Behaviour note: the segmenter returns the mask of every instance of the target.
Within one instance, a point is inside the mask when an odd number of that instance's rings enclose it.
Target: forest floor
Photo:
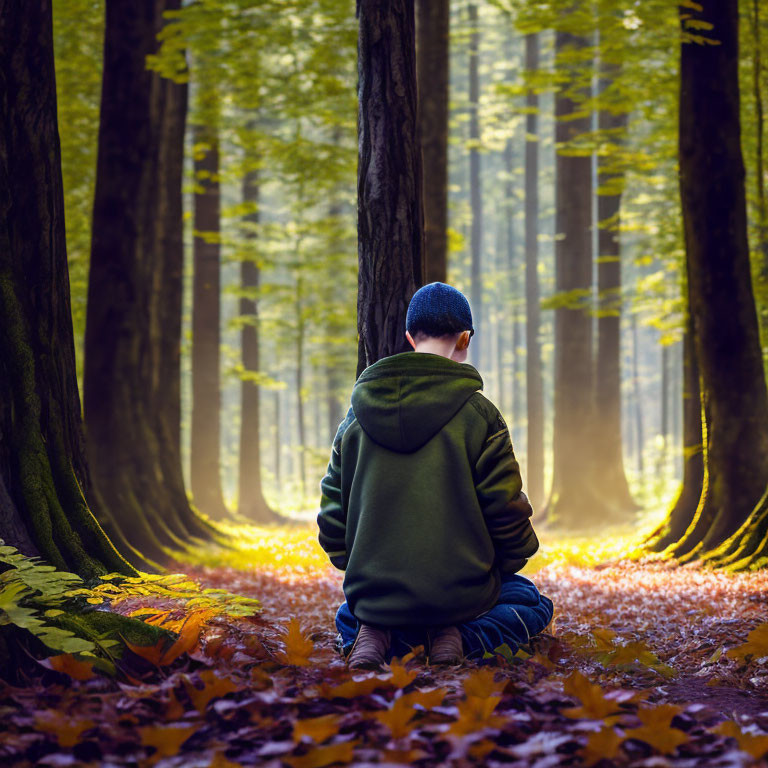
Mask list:
[[[393,663],[384,673],[350,673],[334,649],[334,614],[342,599],[342,574],[329,566],[317,544],[313,526],[237,530],[238,550],[197,552],[176,569],[198,583],[199,600],[175,599],[173,589],[138,588],[111,601],[114,609],[181,632],[178,641],[169,648],[134,648],[133,660],[116,679],[97,674],[89,665],[65,656],[45,662],[25,686],[0,683],[0,761],[11,766],[252,766],[315,768],[332,765],[573,766],[763,766],[768,752],[768,572],[735,575],[626,559],[598,564],[604,555],[621,551],[625,542],[543,541],[541,567],[525,571],[554,602],[557,616],[550,632],[510,659],[499,654],[484,663],[445,669],[428,667],[420,653]],[[220,589],[259,600],[262,611],[251,616],[217,610],[203,589]]]

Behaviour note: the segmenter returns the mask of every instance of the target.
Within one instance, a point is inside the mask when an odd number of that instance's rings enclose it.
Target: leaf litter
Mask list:
[[[159,590],[102,592],[114,611],[139,617],[178,633],[175,642],[132,647],[113,678],[102,673],[83,656],[62,653],[34,662],[23,685],[0,682],[0,757],[7,766],[266,766],[270,768],[320,768],[343,765],[495,766],[745,766],[768,764],[768,573],[728,574],[652,561],[618,561],[596,567],[552,562],[532,576],[541,590],[553,599],[557,613],[550,630],[516,653],[501,648],[489,659],[455,668],[431,668],[421,647],[379,672],[351,673],[335,650],[334,614],[342,599],[342,575],[312,555],[270,559],[261,551],[259,563],[249,567],[246,554],[233,564],[223,560],[176,566],[190,594],[229,594],[248,599],[249,610],[218,611],[206,600],[180,605]],[[312,552],[314,531],[307,527],[304,543],[291,530],[291,544]],[[280,529],[261,530],[279,549]]]

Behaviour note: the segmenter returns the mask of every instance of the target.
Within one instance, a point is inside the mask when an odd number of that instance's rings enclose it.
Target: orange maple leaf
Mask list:
[[[294,723],[293,730],[293,739],[297,742],[301,741],[305,737],[310,739],[317,744],[320,744],[338,733],[342,717],[337,714],[330,714],[318,717],[299,720]]]
[[[501,728],[505,722],[505,717],[493,715],[494,710],[501,700],[501,696],[488,697],[468,696],[465,700],[458,703],[459,717],[449,728],[449,732],[459,735],[466,735],[487,728]]]
[[[212,669],[200,671],[199,676],[204,684],[202,690],[196,687],[185,677],[183,681],[187,694],[195,707],[200,714],[204,714],[209,703],[214,699],[219,698],[227,694],[238,690],[238,686],[230,679],[218,677]]]
[[[183,743],[187,740],[199,729],[200,724],[184,727],[165,726],[161,727],[149,726],[138,729],[142,745],[154,747],[156,751],[146,760],[150,765],[165,757],[170,757],[178,754]]]
[[[47,661],[51,668],[56,671],[64,673],[75,680],[82,681],[92,679],[95,675],[92,663],[78,660],[71,654],[62,654],[49,657]]]
[[[738,724],[732,721],[727,721],[720,724],[712,730],[714,732],[736,740],[741,751],[745,752],[754,758],[759,759],[768,755],[768,736],[764,735],[756,735],[743,732]]]
[[[498,682],[495,679],[495,674],[493,670],[486,667],[482,667],[469,673],[463,682],[463,688],[466,695],[479,698],[486,698],[500,693],[506,687],[506,681],[502,680]]]
[[[95,721],[88,719],[76,719],[62,712],[50,710],[35,714],[35,723],[38,730],[55,735],[57,742],[61,747],[70,748],[80,743],[82,733],[96,726]]]
[[[319,686],[319,693],[322,698],[329,699],[338,698],[351,699],[360,696],[365,696],[369,695],[378,689],[391,687],[391,680],[384,680],[374,676],[358,680],[352,679],[334,686],[324,683]]]
[[[679,729],[654,725],[643,725],[642,727],[626,730],[624,736],[625,739],[633,738],[645,742],[663,754],[667,754],[673,751],[680,745],[689,741],[689,736]]]
[[[341,743],[315,747],[305,754],[300,756],[293,756],[281,757],[282,762],[286,763],[294,768],[323,768],[334,763],[349,764],[354,758],[354,748],[359,742],[355,740]]]
[[[726,652],[726,655],[737,660],[745,660],[749,657],[754,658],[760,658],[768,656],[768,623],[762,623],[753,629],[748,635],[747,642]]]
[[[412,701],[406,696],[401,696],[393,701],[392,706],[388,709],[371,712],[370,716],[388,727],[391,733],[393,739],[400,739],[411,733],[413,726],[409,725],[417,712],[414,708]]]
[[[564,691],[579,700],[583,706],[563,709],[562,713],[570,718],[605,719],[609,722],[622,713],[618,702],[606,699],[604,690],[598,684],[593,684],[582,674],[578,670],[574,670],[564,681]]]
[[[314,643],[302,629],[299,619],[294,617],[290,619],[284,633],[284,638],[285,650],[277,655],[278,659],[285,664],[295,666],[308,666],[310,663],[309,658],[314,650]]]
[[[612,725],[604,725],[599,731],[590,733],[586,744],[581,751],[587,765],[591,765],[605,758],[612,759],[617,756],[619,748],[625,737],[617,733]]]
[[[158,667],[169,665],[183,654],[193,650],[198,643],[203,624],[212,614],[211,610],[192,611],[186,616],[177,639],[170,647],[166,648],[167,640],[161,637],[154,645],[146,646],[133,644],[123,638],[128,648],[133,652]]]
[[[392,660],[390,667],[391,673],[388,681],[396,688],[401,689],[407,687],[417,677],[419,673],[417,669],[409,670],[402,664],[396,660]]]

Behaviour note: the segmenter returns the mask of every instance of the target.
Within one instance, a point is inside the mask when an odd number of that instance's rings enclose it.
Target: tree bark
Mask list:
[[[228,515],[223,498],[220,465],[220,424],[221,402],[220,371],[220,254],[220,217],[219,146],[217,128],[196,125],[194,132],[195,153],[194,160],[195,182],[194,206],[192,342],[192,398],[190,444],[190,475],[193,500],[196,507],[215,520],[225,519]]]
[[[479,101],[480,97],[479,66],[479,44],[478,9],[476,2],[470,2],[468,6],[470,33],[468,70],[469,90],[469,171],[471,226],[470,246],[471,250],[471,311],[479,327],[483,320],[482,259],[483,210],[482,206],[481,161],[479,149],[480,133]],[[478,333],[469,348],[469,356],[473,365],[477,368],[483,365],[483,355],[487,346],[482,333]]]
[[[597,194],[598,242],[598,280],[599,306],[595,388],[596,429],[600,492],[617,510],[632,511],[638,509],[631,496],[624,469],[621,411],[621,254],[620,223],[622,192],[614,190],[623,188],[623,175],[609,171],[611,160],[598,156],[598,177],[600,185],[609,185],[610,194]],[[625,113],[615,113],[601,108],[598,119],[599,129],[614,143],[618,145],[624,142],[628,119]],[[601,64],[604,73],[608,70],[614,78],[617,70]],[[602,78],[602,90],[610,84],[611,79]]]
[[[544,412],[543,381],[540,337],[540,293],[538,273],[539,195],[538,181],[539,165],[538,121],[539,95],[531,88],[527,88],[526,100],[525,189],[525,275],[526,297],[526,387],[527,409],[527,469],[528,495],[534,507],[544,503]],[[525,67],[530,73],[539,69],[539,34],[527,34],[525,40]]]
[[[98,516],[110,535],[130,549],[132,559],[156,567],[169,559],[171,547],[183,547],[191,535],[209,536],[211,528],[191,511],[184,491],[178,435],[182,241],[181,186],[187,87],[146,70],[146,56],[157,52],[157,35],[163,25],[163,12],[180,7],[178,0],[144,0],[138,5],[127,0],[107,1],[103,81],[85,345],[84,406],[88,445]]]
[[[423,163],[424,190],[425,268],[425,282],[447,282],[448,227],[448,130],[449,108],[449,27],[450,23],[449,0],[416,0],[416,37],[419,121]]]
[[[359,136],[358,189],[358,247],[359,267],[357,312],[359,338],[357,376],[369,365],[381,358],[411,349],[405,336],[405,320],[408,304],[413,294],[424,282],[424,250],[421,155],[417,111],[414,12],[411,0],[357,0],[357,13],[359,20],[358,56]]]
[[[556,157],[556,229],[559,236],[555,246],[555,291],[566,296],[567,304],[555,308],[555,366],[554,379],[553,486],[546,512],[548,522],[563,527],[583,527],[608,522],[612,513],[591,484],[596,476],[594,452],[585,448],[585,439],[590,440],[594,425],[594,377],[592,315],[592,165],[590,156],[570,156],[560,151]],[[585,107],[562,90],[555,95],[556,141],[562,147],[592,129],[589,113],[573,118],[573,112],[583,112]],[[561,31],[556,31],[556,56],[588,46],[590,40]]]
[[[745,191],[745,176],[740,137],[740,107],[738,69],[738,0],[704,1],[702,10],[686,9],[682,21],[684,34],[690,23],[704,21],[713,25],[712,30],[696,28],[695,33],[718,44],[682,43],[679,137],[680,185],[686,243],[689,302],[695,329],[696,352],[700,368],[705,420],[705,487],[695,519],[674,551],[688,561],[716,549],[741,528],[762,499],[768,482],[768,400],[750,272]],[[756,514],[763,519],[767,513],[760,508]]]
[[[91,512],[88,503],[90,484],[82,435],[69,288],[53,52],[51,0],[29,4],[16,0],[0,0],[0,177],[0,401],[5,405],[0,412],[0,538],[25,554],[40,556],[59,569],[76,572],[86,578],[112,571],[135,575],[129,563],[119,554]]]
[[[633,397],[633,411],[635,446],[635,456],[638,473],[642,480],[644,473],[644,432],[641,390],[639,368],[639,346],[637,322],[637,316],[632,313],[631,320],[632,346],[632,375]]]
[[[260,408],[260,388],[258,382],[246,379],[241,382],[241,420],[239,454],[239,513],[244,517],[257,523],[279,522],[282,518],[267,503],[263,493],[260,443],[261,431]],[[257,258],[257,236],[254,230],[259,222],[259,184],[258,171],[252,170],[244,175],[242,192],[243,202],[249,207],[243,221],[248,228],[245,233],[249,246],[249,252],[241,261],[241,285],[243,293],[240,299],[239,314],[249,320],[242,326],[241,339],[243,366],[247,375],[260,373],[258,292],[260,283],[260,268]]]

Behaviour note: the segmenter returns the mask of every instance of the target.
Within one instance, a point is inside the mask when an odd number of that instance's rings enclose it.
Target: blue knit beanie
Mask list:
[[[471,337],[474,333],[469,302],[462,293],[450,285],[440,282],[433,282],[423,286],[416,291],[410,301],[406,318],[406,328],[412,336],[420,332],[432,337],[438,337],[450,334],[456,334],[469,329]]]

